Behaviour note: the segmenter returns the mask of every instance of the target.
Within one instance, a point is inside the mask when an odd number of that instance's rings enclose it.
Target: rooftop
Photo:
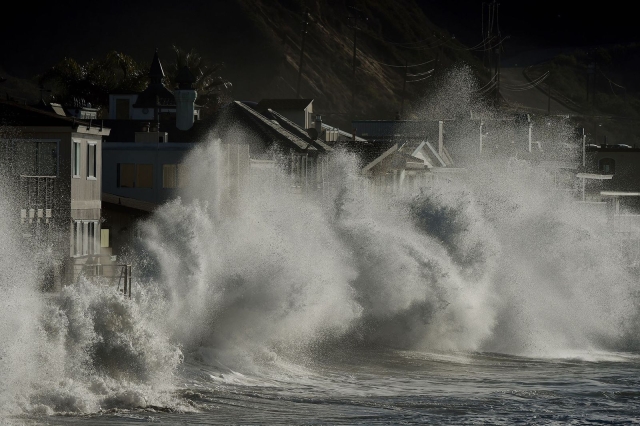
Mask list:
[[[74,117],[63,116],[58,114],[52,110],[48,111],[10,101],[0,100],[0,125],[22,127],[64,127],[68,126],[71,130],[79,132],[100,134],[105,135],[109,134],[110,129],[104,126],[102,122],[95,122],[79,120]]]
[[[257,109],[261,112],[268,109],[279,110],[304,110],[307,106],[313,102],[313,99],[262,99],[257,105]]]

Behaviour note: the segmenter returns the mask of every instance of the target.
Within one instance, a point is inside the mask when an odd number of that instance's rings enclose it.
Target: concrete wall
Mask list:
[[[193,148],[194,144],[186,143],[106,143],[103,147],[103,170],[102,174],[103,180],[103,192],[123,197],[139,200],[156,204],[160,204],[177,196],[177,189],[163,188],[163,164],[179,164],[183,162],[186,155]],[[118,164],[153,164],[153,183],[152,188],[126,188],[118,187]]]

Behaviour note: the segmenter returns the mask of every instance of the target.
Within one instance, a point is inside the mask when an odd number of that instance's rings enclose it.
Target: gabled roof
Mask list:
[[[279,141],[284,143],[296,151],[317,152],[317,150],[310,142],[306,141],[287,130],[277,123],[275,123],[250,107],[239,101],[234,101],[232,105],[246,118],[247,118],[257,125],[264,131],[268,132]]]
[[[265,111],[271,109],[278,111],[287,110],[304,110],[307,106],[313,102],[313,99],[262,99],[257,105],[258,111]]]
[[[158,56],[158,52],[157,49],[156,49],[148,75],[152,80],[156,79],[160,79],[160,80],[165,76],[162,65],[161,64]]]
[[[323,141],[319,139],[314,139],[310,137],[306,130],[303,129],[293,122],[280,114],[274,110],[268,109],[267,111],[269,116],[273,117],[278,123],[288,131],[294,134],[302,139],[307,141],[313,145],[319,150],[325,152],[332,151],[332,148]]]
[[[132,107],[139,108],[154,108],[157,106],[175,106],[176,104],[174,94],[164,86],[162,81],[165,75],[156,50],[149,72],[150,82],[145,90],[138,95],[136,102]]]
[[[391,163],[387,162],[388,168],[395,169],[425,169],[425,160],[403,152],[403,148],[406,146],[395,143],[395,144],[366,165],[362,170],[363,173],[367,173],[386,160],[391,160]]]

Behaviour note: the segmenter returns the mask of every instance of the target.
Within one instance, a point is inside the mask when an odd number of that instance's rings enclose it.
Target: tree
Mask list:
[[[212,64],[193,49],[189,51],[184,50],[174,45],[173,49],[176,56],[176,61],[173,67],[168,70],[168,78],[172,89],[176,87],[176,79],[180,70],[186,65],[197,80],[194,85],[198,95],[197,104],[214,109],[226,100],[228,94],[228,90],[232,87],[231,83],[219,75],[220,70],[224,67],[224,63],[218,63]]]
[[[52,85],[53,99],[58,102],[65,104],[74,104],[74,101],[82,100],[98,108],[106,108],[108,104],[108,97],[110,93],[125,92],[138,92],[145,89],[147,81],[146,69],[138,64],[132,57],[119,52],[111,51],[103,59],[91,60],[85,64],[80,64],[72,58],[65,58],[46,72],[40,78],[40,85]]]

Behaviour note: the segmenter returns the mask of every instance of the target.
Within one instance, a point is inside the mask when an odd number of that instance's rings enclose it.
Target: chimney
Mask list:
[[[193,87],[193,83],[195,83],[195,78],[186,65],[184,66],[178,74],[176,81],[179,87],[175,90],[174,94],[176,102],[176,127],[180,130],[188,130],[193,126],[194,120],[194,115],[195,101],[197,97],[197,93]]]
[[[321,115],[316,115],[315,122],[315,128],[319,137],[321,136],[322,132],[322,119]]]

